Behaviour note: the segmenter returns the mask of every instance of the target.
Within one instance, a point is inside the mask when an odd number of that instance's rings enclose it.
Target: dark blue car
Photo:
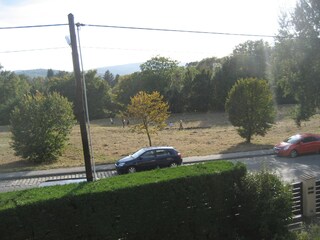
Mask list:
[[[137,171],[147,170],[156,168],[161,167],[159,168],[168,167],[174,167],[182,164],[182,159],[181,155],[177,150],[172,147],[146,147],[148,148],[143,148],[132,154],[117,161],[115,164],[116,169],[119,174],[128,173],[133,173]]]

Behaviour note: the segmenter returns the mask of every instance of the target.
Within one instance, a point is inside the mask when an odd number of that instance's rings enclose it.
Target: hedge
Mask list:
[[[128,175],[123,175],[90,183],[75,184],[42,188],[10,193],[0,194],[0,229],[1,239],[239,239],[237,226],[239,217],[238,190],[242,180],[246,175],[246,167],[240,163],[235,165],[229,162],[220,161],[217,162],[137,173]]]

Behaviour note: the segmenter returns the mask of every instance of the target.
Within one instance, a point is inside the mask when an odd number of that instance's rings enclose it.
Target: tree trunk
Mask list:
[[[251,135],[248,135],[246,138],[246,143],[251,143]]]
[[[147,129],[147,134],[149,142],[149,146],[151,147],[152,145],[151,138],[148,130]]]

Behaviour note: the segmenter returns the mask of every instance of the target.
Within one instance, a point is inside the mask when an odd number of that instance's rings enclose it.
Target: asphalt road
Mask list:
[[[320,178],[320,155],[314,155],[300,156],[296,158],[292,158],[278,157],[274,155],[264,155],[266,156],[250,157],[246,157],[239,159],[229,160],[235,162],[239,161],[245,163],[249,171],[258,171],[264,168],[276,173],[286,182],[291,183],[301,181],[301,176],[305,174],[313,174],[316,178]],[[66,180],[67,179],[74,179],[85,178],[85,174],[69,174],[64,176],[54,176],[31,178],[23,178],[12,180],[6,180],[0,181],[0,192],[5,192],[37,187],[41,184],[45,182]],[[104,178],[116,175],[116,171],[103,171],[97,173],[99,178]]]
[[[248,171],[257,171],[265,168],[277,174],[286,182],[292,183],[293,182],[297,182],[301,181],[301,176],[305,174],[309,174],[313,175],[317,178],[320,178],[320,155],[311,155],[299,156],[295,158],[280,157],[273,155],[269,155],[267,156],[263,156],[257,157],[232,160],[233,162],[240,161],[246,164]]]

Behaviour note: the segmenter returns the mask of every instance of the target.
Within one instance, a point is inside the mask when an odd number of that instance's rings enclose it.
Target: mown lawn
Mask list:
[[[175,147],[182,153],[183,157],[241,151],[247,151],[259,149],[270,149],[276,143],[288,136],[300,132],[306,132],[319,133],[320,119],[320,114],[316,115],[309,121],[302,124],[301,128],[297,127],[291,118],[292,106],[280,106],[278,109],[278,114],[276,123],[265,137],[254,137],[251,144],[245,144],[243,139],[239,137],[236,130],[229,122],[225,113],[199,113],[177,114],[172,115],[167,123],[172,122],[173,126],[169,127],[155,135],[152,136],[153,145],[170,145]],[[99,164],[112,163],[122,156],[127,155],[140,148],[148,145],[148,140],[146,135],[142,134],[137,134],[130,131],[130,126],[122,127],[121,119],[116,118],[112,126],[109,119],[105,119],[92,121],[90,126],[93,151],[95,163]],[[3,172],[20,170],[43,169],[77,166],[83,165],[82,146],[79,127],[77,124],[73,129],[67,146],[64,153],[57,162],[50,164],[45,164],[36,166],[23,160],[16,156],[10,147],[11,135],[9,130],[9,126],[0,126],[0,171]],[[184,129],[179,131],[179,121],[182,120]],[[135,123],[131,120],[130,125]]]

